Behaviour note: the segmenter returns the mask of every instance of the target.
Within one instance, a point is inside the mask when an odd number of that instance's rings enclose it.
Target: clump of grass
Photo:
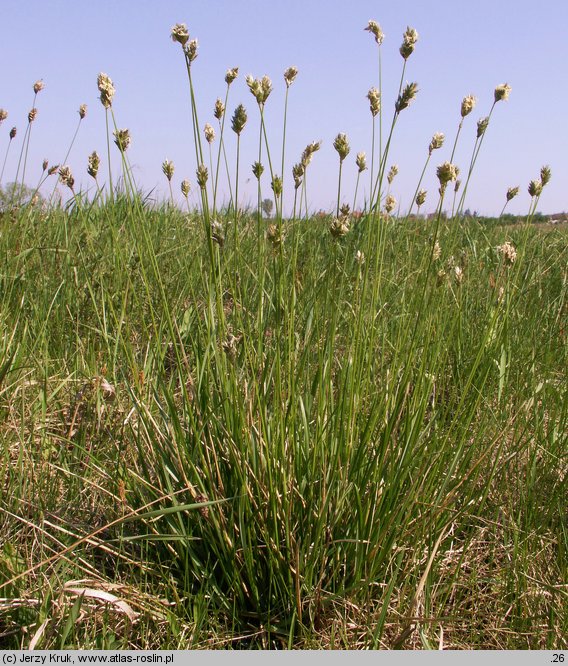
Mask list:
[[[461,210],[493,108],[478,126],[464,186],[453,158],[464,120],[476,104],[472,94],[463,99],[453,150],[435,167],[439,188],[433,221],[410,214],[427,203],[422,183],[434,152],[444,147],[444,134],[433,134],[414,196],[404,207],[390,190],[399,169],[388,158],[398,122],[417,94],[417,84],[403,82],[419,34],[409,26],[401,44],[402,72],[389,132],[383,145],[380,57],[384,36],[376,21],[367,25],[379,48],[379,88],[369,96],[372,117],[371,194],[367,210],[356,216],[358,177],[367,167],[365,152],[357,153],[358,176],[352,207],[341,201],[343,163],[351,150],[345,133],[336,135],[339,170],[336,215],[310,216],[305,175],[322,142],[310,142],[292,169],[295,197],[291,219],[283,211],[288,91],[298,71],[287,69],[280,174],[274,170],[264,112],[273,84],[268,76],[245,79],[258,107],[257,210],[245,210],[239,202],[240,140],[250,117],[241,103],[231,116],[236,171],[230,176],[224,128],[229,90],[239,70],[227,70],[225,99],[213,107],[220,133],[203,125],[210,156],[204,156],[192,74],[198,47],[184,24],[175,25],[170,36],[180,45],[188,78],[200,210],[189,206],[190,181],[180,182],[187,213],[175,207],[173,161],[161,165],[169,186],[170,203],[151,207],[137,189],[127,155],[131,134],[117,126],[111,104],[116,90],[108,75],[99,74],[98,87],[106,118],[109,185],[98,185],[100,158],[93,151],[86,168],[98,187],[95,201],[79,191],[68,165],[58,167],[60,181],[70,189],[73,206],[40,212],[32,205],[16,213],[19,235],[0,233],[0,249],[7,262],[1,280],[0,381],[0,460],[6,481],[0,532],[0,574],[6,642],[12,647],[173,647],[563,648],[567,624],[562,576],[566,566],[565,490],[568,396],[566,389],[566,231],[547,233],[527,223],[516,228],[464,219]],[[551,174],[545,166],[530,186],[529,223]],[[121,158],[123,190],[113,187],[110,152],[110,123]],[[269,179],[275,206],[275,219],[266,225],[261,213],[262,178]],[[221,158],[225,162],[232,203],[225,212],[217,207]],[[511,92],[505,84],[495,89],[493,106]],[[453,193],[454,216],[444,215],[444,199]],[[375,116],[380,117],[378,155],[375,150]],[[13,225],[14,218],[2,215],[0,226]]]

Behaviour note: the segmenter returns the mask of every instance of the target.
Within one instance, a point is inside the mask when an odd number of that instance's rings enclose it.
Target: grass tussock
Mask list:
[[[310,142],[291,172],[294,192],[292,214],[284,214],[286,121],[280,155],[271,154],[263,115],[273,87],[269,77],[245,79],[257,106],[258,158],[252,169],[259,186],[256,211],[239,206],[240,143],[253,116],[239,103],[225,135],[225,111],[238,68],[227,70],[225,97],[215,104],[216,129],[207,122],[203,140],[192,76],[198,46],[181,23],[171,33],[181,49],[189,86],[200,208],[189,206],[190,181],[181,181],[185,210],[175,207],[173,162],[162,162],[171,200],[151,206],[138,191],[128,162],[129,132],[116,126],[112,103],[116,91],[109,75],[99,74],[100,99],[107,119],[108,183],[101,182],[101,157],[94,151],[87,161],[96,192],[79,191],[68,165],[55,167],[71,198],[66,207],[36,199],[49,174],[48,163],[36,191],[26,189],[23,176],[5,189],[0,224],[0,460],[3,482],[0,521],[0,645],[11,648],[480,648],[521,649],[566,647],[566,496],[568,397],[566,389],[567,231],[531,224],[551,171],[546,166],[529,186],[530,206],[522,224],[487,223],[464,215],[466,191],[495,106],[509,97],[509,85],[497,85],[488,115],[479,121],[468,168],[460,170],[452,160],[466,119],[477,103],[472,94],[464,98],[451,154],[434,169],[440,184],[433,218],[419,216],[427,195],[421,184],[433,154],[444,147],[444,134],[433,134],[414,196],[405,215],[392,191],[399,168],[387,162],[396,127],[418,93],[417,83],[402,84],[419,33],[408,27],[400,49],[404,69],[392,117],[386,118],[380,87],[369,90],[372,144],[369,170],[365,152],[356,153],[356,192],[346,193],[341,181],[351,151],[347,134],[337,134],[333,145],[339,157],[335,214],[311,215],[306,178],[321,142]],[[121,161],[121,187],[115,187],[110,161],[112,135]],[[368,170],[370,198],[358,209],[357,187]],[[286,103],[298,70],[292,66],[284,74]],[[35,113],[28,126],[20,159],[24,170]],[[372,20],[367,27],[381,52],[383,32]],[[222,182],[230,193],[229,205],[219,206]],[[506,204],[519,192],[508,188]]]

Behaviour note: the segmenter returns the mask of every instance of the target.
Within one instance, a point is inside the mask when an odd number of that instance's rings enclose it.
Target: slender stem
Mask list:
[[[336,214],[337,218],[339,216],[340,200],[341,182],[342,170],[343,161],[344,160],[340,159],[339,170],[338,184],[337,205],[336,210]]]
[[[227,85],[224,108],[225,110],[222,117],[222,120],[219,120],[220,132],[220,137],[215,176],[213,198],[213,216],[216,212],[216,201],[218,186],[221,153],[222,149],[225,157],[225,166],[226,164],[228,182],[232,201],[232,195],[230,179],[227,160],[224,147],[224,129],[230,84]]]
[[[2,169],[0,173],[0,184],[2,181],[4,172],[9,152],[13,139],[10,136],[5,156],[3,163]]]
[[[282,146],[282,158],[281,163],[282,185],[282,198],[283,200],[284,182],[285,156],[286,131],[287,121],[287,112],[288,100],[289,86],[287,86],[286,89],[284,111],[283,133]]]
[[[360,175],[361,171],[358,171],[354,196],[353,202],[352,211],[355,212],[355,210],[357,195],[359,185]]]
[[[487,126],[481,137],[477,137],[474,146],[467,177],[458,206],[457,213],[459,216],[462,212],[469,182],[486,133],[489,125],[490,119],[494,109],[496,101],[494,101],[491,107],[487,120]]]
[[[370,193],[373,189],[374,179],[374,174],[375,152],[375,116],[372,116],[372,142],[371,159],[370,182]]]
[[[239,211],[238,202],[239,173],[240,147],[240,134],[237,134],[236,164],[235,191],[235,195],[234,208],[235,218],[234,222],[235,228],[234,234],[235,240],[235,246],[237,245],[238,235],[238,209]]]
[[[406,220],[410,217],[413,205],[416,201],[416,197],[420,188],[423,179],[428,165],[431,157],[431,151],[429,153],[423,168],[411,202],[407,216]],[[419,210],[420,206],[418,206],[418,210],[417,214],[419,214]]]
[[[109,127],[108,108],[105,108],[106,137],[107,141],[107,150],[108,162],[109,178],[110,196],[111,204],[114,200],[114,191],[112,177],[111,159],[110,138]]]

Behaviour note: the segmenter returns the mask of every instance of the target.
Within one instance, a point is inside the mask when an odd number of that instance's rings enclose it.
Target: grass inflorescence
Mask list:
[[[397,124],[419,92],[417,84],[403,82],[419,33],[409,26],[401,44],[402,72],[392,116],[383,122],[380,25],[371,20],[367,27],[379,50],[378,88],[369,90],[371,129],[370,170],[365,152],[356,153],[357,180],[368,169],[370,199],[358,210],[357,190],[345,194],[341,178],[351,152],[347,133],[338,133],[333,144],[338,156],[337,204],[331,214],[311,215],[306,175],[321,142],[311,141],[289,174],[285,173],[287,98],[299,70],[287,68],[281,154],[270,145],[264,114],[274,84],[268,77],[245,77],[259,114],[238,103],[231,112],[229,94],[239,68],[228,69],[212,122],[202,123],[192,76],[199,50],[183,23],[171,29],[188,77],[190,121],[195,141],[195,181],[181,180],[185,209],[176,207],[174,162],[163,160],[170,200],[151,206],[137,187],[128,159],[130,132],[117,126],[112,104],[116,90],[108,74],[99,74],[98,86],[106,120],[108,183],[102,182],[101,158],[95,150],[86,161],[95,193],[80,190],[66,161],[54,168],[45,163],[39,187],[28,191],[21,175],[3,193],[0,238],[3,266],[0,278],[0,454],[4,483],[0,513],[0,645],[12,648],[242,648],[566,648],[566,449],[568,428],[566,231],[531,225],[551,170],[546,166],[529,186],[530,205],[524,222],[507,226],[504,214],[492,223],[463,214],[467,190],[495,105],[510,95],[508,84],[495,87],[493,106],[479,124],[462,186],[453,154],[477,99],[464,97],[452,150],[433,167],[429,160],[445,146],[439,131],[423,149],[425,162],[413,197],[403,213],[395,191],[398,166],[388,160]],[[256,121],[259,159],[251,166],[259,188],[255,210],[240,203],[240,144]],[[45,179],[56,174],[70,197],[66,206],[36,198]],[[429,193],[420,186],[429,167],[440,183],[433,217],[419,215]],[[284,215],[283,192],[294,185],[293,215]],[[112,176],[111,149],[121,156],[121,179]],[[31,119],[20,154],[24,174],[31,133]],[[218,205],[224,184],[230,193],[229,205]],[[189,193],[197,193],[199,207],[190,206]],[[509,187],[505,205],[520,191]]]

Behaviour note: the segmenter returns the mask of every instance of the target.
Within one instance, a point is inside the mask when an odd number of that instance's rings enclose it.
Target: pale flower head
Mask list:
[[[377,22],[373,20],[369,20],[367,27],[363,30],[370,32],[374,36],[376,43],[380,46],[383,42],[384,38],[384,34],[380,26]]]
[[[429,153],[430,155],[433,151],[442,147],[445,139],[445,135],[440,132],[436,132],[433,136],[429,145]]]
[[[441,187],[445,187],[446,184],[451,181],[455,181],[457,179],[458,171],[457,167],[453,164],[447,161],[437,167],[437,176],[439,180]]]
[[[197,58],[198,52],[197,54],[198,48],[198,39],[191,39],[183,48],[184,52],[189,63],[191,63]]]
[[[479,120],[478,119],[477,126],[477,138],[481,138],[484,134],[488,126],[489,122],[489,117],[486,117]]]
[[[341,162],[346,158],[350,151],[349,143],[347,137],[345,133],[339,133],[336,137],[334,141],[333,145],[339,156]]]
[[[172,179],[174,174],[174,168],[175,170],[174,164],[171,160],[167,159],[166,158],[162,164],[162,170],[168,181],[171,182]]]
[[[427,191],[423,189],[422,189],[417,193],[415,201],[418,207],[422,206],[425,202],[426,201]]]
[[[85,104],[81,104],[78,111],[79,115],[81,120],[85,118],[87,114],[87,105]]]
[[[517,257],[517,253],[515,247],[511,243],[507,241],[502,245],[497,247],[497,251],[501,256],[505,265],[508,266],[512,265],[515,261]]]
[[[174,42],[179,42],[183,47],[189,39],[189,33],[187,27],[185,23],[181,23],[173,26],[171,30],[171,37]]]
[[[399,171],[398,165],[395,164],[391,166],[387,175],[387,180],[389,184],[390,185],[398,173]]]
[[[88,158],[88,164],[87,171],[88,175],[95,179],[97,178],[99,168],[100,164],[100,159],[96,151],[93,151]]]
[[[0,109],[0,124],[8,117],[8,113],[5,109],[1,108]]]
[[[290,66],[285,70],[284,75],[284,79],[287,87],[289,87],[293,83],[296,78],[298,73],[298,69],[294,66]]]
[[[414,82],[405,85],[395,104],[395,109],[397,113],[407,108],[414,99],[418,91],[418,84]]]
[[[128,148],[131,142],[130,130],[126,129],[118,129],[113,132],[115,139],[115,143],[121,152],[125,152]]]
[[[184,179],[181,183],[181,189],[182,195],[186,198],[186,200],[189,195],[191,187],[190,182],[188,179]]]
[[[547,185],[549,182],[551,178],[551,171],[550,166],[546,165],[541,168],[540,175],[540,177],[541,183],[543,187]]]
[[[543,186],[541,180],[531,180],[528,187],[528,192],[531,197],[535,197],[539,196],[542,192]]]
[[[467,96],[462,100],[461,109],[461,114],[462,118],[470,114],[474,107],[476,103],[476,98],[471,94]]]
[[[44,89],[45,85],[42,79],[35,82],[33,88],[35,94],[37,94],[42,90]]]
[[[214,116],[217,120],[221,120],[223,116],[225,111],[225,107],[221,99],[218,98],[215,103],[214,110]]]
[[[367,92],[367,99],[369,100],[371,113],[374,118],[380,112],[381,106],[381,97],[380,93],[378,89],[373,87]]]
[[[506,195],[506,199],[508,203],[510,201],[515,197],[516,197],[519,192],[519,186],[515,186],[517,187],[512,187],[508,188]]]
[[[394,210],[397,204],[396,198],[391,194],[390,194],[386,196],[384,208],[386,213],[389,214]]]
[[[225,82],[229,85],[237,78],[239,69],[238,67],[234,67],[227,70],[225,77]]]
[[[360,173],[367,169],[366,157],[366,153],[364,152],[358,152],[356,158],[356,164],[358,168],[358,172]]]
[[[512,88],[506,83],[496,86],[494,93],[494,97],[495,103],[499,101],[507,101],[509,97]]]
[[[106,110],[112,106],[112,100],[115,93],[115,89],[112,81],[109,76],[104,73],[99,73],[97,80],[97,83],[100,94],[100,100]]]
[[[204,128],[204,134],[207,142],[210,144],[214,141],[215,137],[215,132],[213,127],[208,123],[207,122]]]
[[[59,178],[62,183],[68,186],[72,191],[74,186],[74,180],[69,166],[66,165],[59,168]]]

